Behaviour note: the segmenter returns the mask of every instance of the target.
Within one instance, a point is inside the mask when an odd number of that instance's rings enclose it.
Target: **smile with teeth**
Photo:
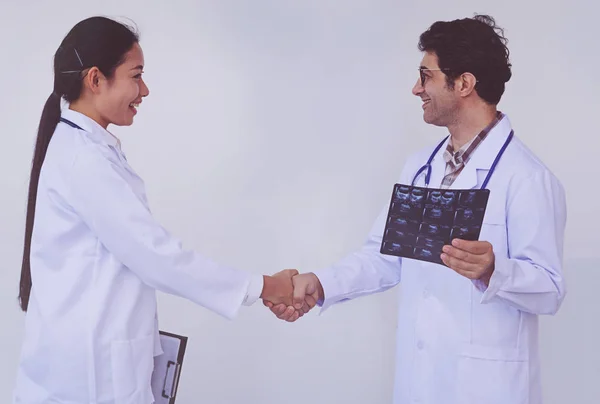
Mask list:
[[[137,108],[139,107],[140,103],[133,103],[129,104],[130,107]]]

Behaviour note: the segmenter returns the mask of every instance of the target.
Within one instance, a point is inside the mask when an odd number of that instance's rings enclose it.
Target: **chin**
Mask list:
[[[423,119],[425,123],[436,126],[445,126],[438,117],[436,117],[428,116],[426,113],[423,115]]]
[[[423,119],[425,123],[430,124],[435,124],[435,118],[428,115],[426,111],[423,115]]]
[[[114,121],[113,124],[113,125],[118,126],[131,126],[133,123],[133,118],[126,118],[118,121]]]

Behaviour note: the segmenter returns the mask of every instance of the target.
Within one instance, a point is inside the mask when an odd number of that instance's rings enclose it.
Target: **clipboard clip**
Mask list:
[[[172,361],[168,361],[167,365],[167,369],[163,383],[162,394],[163,398],[171,399],[175,398],[178,382],[180,376],[181,366],[180,364]],[[169,390],[167,390],[167,380],[171,377],[171,385],[169,386]]]

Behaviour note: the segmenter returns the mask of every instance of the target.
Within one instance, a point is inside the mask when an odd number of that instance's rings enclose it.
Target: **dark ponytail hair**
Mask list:
[[[116,68],[123,63],[126,54],[139,39],[138,34],[129,26],[105,17],[93,17],[84,20],[75,25],[62,41],[54,56],[54,84],[53,91],[45,103],[39,124],[30,177],[22,264],[19,293],[20,308],[27,312],[32,284],[30,262],[31,242],[34,223],[36,199],[40,173],[48,147],[61,115],[61,99],[71,102],[76,101],[80,96],[82,88],[82,80],[89,68],[96,67],[108,78],[112,77]]]

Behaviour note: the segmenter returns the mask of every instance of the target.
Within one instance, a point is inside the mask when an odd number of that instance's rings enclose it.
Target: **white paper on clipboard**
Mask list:
[[[154,357],[154,368],[151,381],[152,390],[156,404],[175,404],[180,375],[187,342],[187,337],[182,336],[162,331],[160,331],[160,341],[163,352],[161,355]]]

